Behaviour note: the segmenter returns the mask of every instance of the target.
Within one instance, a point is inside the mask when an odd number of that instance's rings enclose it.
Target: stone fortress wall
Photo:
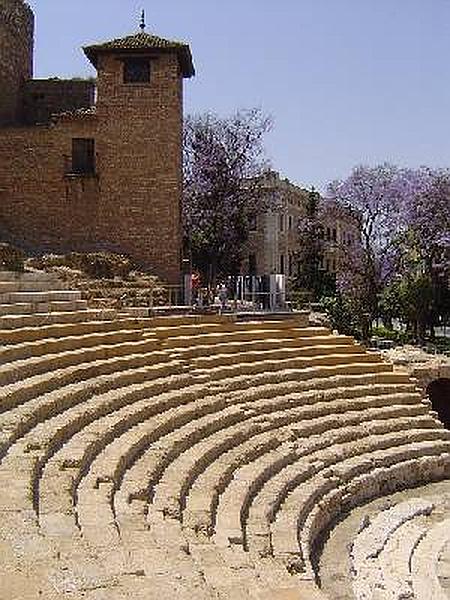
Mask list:
[[[179,285],[181,258],[182,121],[182,75],[176,52],[150,52],[152,67],[150,83],[143,85],[126,85],[123,80],[123,59],[102,55],[97,81],[98,96],[95,100],[95,80],[32,79],[33,17],[31,10],[19,0],[0,0],[0,61],[0,239],[17,245],[29,253],[107,250],[127,254],[140,266],[151,268],[154,273],[170,283]],[[90,172],[81,173],[74,169],[73,143],[80,140],[92,144],[94,161]]]
[[[0,125],[12,123],[19,118],[21,111],[21,89],[25,81],[31,79],[33,75],[33,50],[34,28],[34,16],[28,5],[21,0],[0,0]]]
[[[52,78],[48,79],[36,79],[27,81],[23,88],[23,120],[25,124],[31,125],[49,122],[53,114],[68,111],[72,111],[81,108],[88,108],[94,104],[95,90],[95,83],[93,80],[75,79],[64,80],[57,78]]]

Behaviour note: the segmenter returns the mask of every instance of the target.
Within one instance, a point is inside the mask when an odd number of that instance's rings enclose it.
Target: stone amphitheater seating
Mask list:
[[[433,523],[430,518],[435,507],[433,503],[418,498],[398,503],[392,508],[379,513],[372,522],[368,522],[353,542],[351,554],[354,572],[354,590],[356,599],[377,598],[392,598],[398,600],[409,598],[433,600],[447,600],[448,596],[439,580],[438,567],[440,558],[450,540],[450,520],[446,519]]]
[[[317,600],[327,598],[318,586],[315,553],[321,539],[345,511],[391,492],[450,477],[450,435],[437,420],[411,379],[348,338],[308,324],[307,315],[299,312],[284,320],[271,318],[240,321],[232,316],[135,318],[127,314],[89,309],[76,291],[67,290],[51,276],[36,272],[20,275],[0,272],[0,540],[2,600],[41,598],[102,600],[141,599]],[[438,524],[426,525],[434,505],[417,499],[382,512],[358,533],[352,547],[355,598],[363,600],[382,588],[384,598],[427,598],[423,580],[430,569],[434,598],[444,598],[441,583],[450,547],[448,519],[443,533]]]

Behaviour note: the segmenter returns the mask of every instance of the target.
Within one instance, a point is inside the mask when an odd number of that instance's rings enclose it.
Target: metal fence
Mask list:
[[[226,311],[272,311],[289,309],[290,305],[286,298],[285,275],[253,276],[240,276],[229,277],[213,288],[193,285],[191,275],[185,275],[184,286],[169,285],[154,289],[152,296],[151,308],[162,310],[166,308],[182,308],[203,311],[219,312]]]

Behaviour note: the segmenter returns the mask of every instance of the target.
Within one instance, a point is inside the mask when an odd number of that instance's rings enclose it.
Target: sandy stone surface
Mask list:
[[[447,480],[396,493],[373,501],[352,511],[346,516],[331,531],[324,544],[319,563],[319,571],[322,589],[332,600],[359,600],[359,598],[373,598],[379,600],[396,599],[426,600],[450,598],[450,580],[449,543],[439,550],[437,559],[430,550],[425,556],[425,564],[420,567],[425,570],[425,592],[428,596],[416,592],[411,584],[417,574],[418,568],[413,558],[419,546],[413,544],[403,550],[404,558],[410,560],[412,565],[411,570],[406,574],[403,586],[398,588],[396,594],[384,584],[383,573],[377,572],[381,564],[386,570],[386,562],[381,561],[383,552],[390,552],[389,566],[397,577],[404,567],[405,561],[396,564],[393,559],[401,557],[402,543],[408,544],[408,534],[411,534],[412,524],[417,528],[421,527],[423,531],[418,540],[426,539],[426,534],[437,525],[442,533],[450,537],[450,529],[446,524],[450,516],[450,481]],[[377,578],[377,591],[375,595],[364,594],[361,585],[354,585],[358,580],[355,576],[355,568],[352,556],[354,542],[358,537],[358,533],[369,521],[374,522],[386,511],[393,510],[397,506],[411,501],[434,505],[428,517],[418,515],[409,521],[408,527],[399,525],[394,536],[394,530],[387,534],[377,561],[373,560],[370,568],[372,577]],[[433,572],[436,574],[440,586],[439,595],[432,595],[430,584]],[[370,573],[366,567],[366,577]]]

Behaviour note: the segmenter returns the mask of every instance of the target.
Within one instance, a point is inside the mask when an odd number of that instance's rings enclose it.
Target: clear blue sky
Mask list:
[[[346,177],[355,164],[375,164],[387,160],[402,165],[450,166],[450,0],[167,0],[158,2],[142,0],[30,0],[36,15],[35,75],[39,77],[58,76],[82,76],[94,74],[79,48],[84,44],[136,32],[141,8],[147,9],[147,31],[166,37],[189,41],[198,75],[185,83],[185,112],[214,111],[225,116],[239,108],[258,106],[274,117],[274,129],[267,138],[267,149],[274,168],[297,183],[322,188],[332,179]]]

